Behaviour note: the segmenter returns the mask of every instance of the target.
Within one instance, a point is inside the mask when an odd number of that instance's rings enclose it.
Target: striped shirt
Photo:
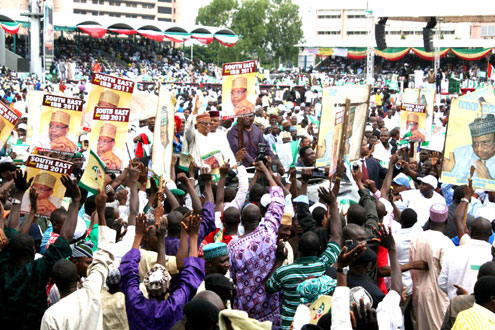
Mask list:
[[[282,324],[281,329],[290,329],[297,308],[300,303],[300,297],[297,292],[297,288],[300,283],[305,280],[312,277],[319,277],[325,274],[325,271],[335,262],[340,251],[339,245],[335,242],[329,241],[327,247],[320,257],[300,257],[292,264],[283,266],[276,270],[266,284],[268,291],[276,292],[282,290],[284,291],[281,316]]]
[[[495,313],[484,307],[475,303],[474,303],[473,307],[459,313],[453,326],[452,330],[466,330],[470,329],[483,330],[491,330],[495,329]]]

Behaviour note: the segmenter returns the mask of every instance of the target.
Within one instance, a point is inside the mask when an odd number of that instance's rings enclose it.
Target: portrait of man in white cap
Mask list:
[[[58,204],[60,203],[59,199],[53,196],[55,184],[56,184],[56,177],[46,172],[43,172],[36,175],[33,181],[32,186],[35,190],[38,195],[37,204],[37,213],[43,215],[50,216],[53,211],[56,210]],[[29,192],[24,194],[22,202],[23,210],[29,210],[30,206],[29,196]]]
[[[489,114],[485,116],[476,118],[469,126],[472,140],[471,145],[460,146],[456,148],[445,157],[443,163],[443,171],[450,172],[459,175],[469,176],[471,166],[475,166],[476,170],[474,176],[479,178],[493,180],[495,179],[495,115]]]
[[[48,134],[43,134],[40,138],[41,147],[43,148],[60,151],[71,152],[75,152],[77,147],[69,138],[68,135],[70,128],[70,120],[71,118],[69,114],[63,111],[54,111],[51,116],[48,129]]]
[[[246,99],[247,97],[247,77],[237,77],[232,81],[231,96],[231,101],[234,107],[234,111],[235,115],[248,114],[254,112],[254,105]]]
[[[122,162],[119,157],[114,154],[113,149],[115,145],[115,141],[117,132],[117,127],[110,123],[106,123],[101,126],[100,131],[99,137],[97,143],[97,154],[106,165],[107,169],[112,170],[120,170],[122,166]]]

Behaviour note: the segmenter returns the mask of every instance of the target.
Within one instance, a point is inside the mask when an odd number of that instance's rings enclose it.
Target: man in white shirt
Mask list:
[[[391,147],[389,143],[389,140],[390,136],[389,132],[386,128],[382,128],[381,130],[380,139],[374,146],[372,156],[378,160],[379,160],[382,166],[384,167],[388,167],[389,160],[391,156]]]
[[[441,204],[446,205],[444,197],[434,191],[438,185],[437,179],[433,175],[429,175],[418,179],[421,183],[418,190],[409,190],[401,192],[400,195],[405,206],[405,207],[413,209],[418,215],[418,220],[415,226],[419,227],[423,227],[429,218],[429,210],[432,205],[440,203]]]
[[[236,159],[230,147],[230,145],[227,139],[227,135],[225,131],[218,130],[220,122],[220,112],[216,110],[212,110],[208,112],[210,116],[210,122],[209,129],[208,138],[213,146],[217,146],[222,154],[224,158],[225,162],[229,162],[232,165],[236,163]]]
[[[440,287],[444,292],[448,294],[450,300],[454,299],[457,295],[457,289],[454,285],[462,287],[470,293],[473,293],[474,285],[477,279],[479,269],[482,264],[492,260],[491,249],[491,244],[488,243],[491,232],[491,223],[487,220],[483,218],[477,218],[471,225],[471,239],[465,244],[454,248],[446,252],[442,265],[442,270],[439,276],[438,281]]]

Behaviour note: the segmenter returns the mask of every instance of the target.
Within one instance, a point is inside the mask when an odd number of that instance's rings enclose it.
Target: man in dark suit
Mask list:
[[[361,150],[361,158],[358,162],[361,168],[363,175],[363,179],[364,183],[367,179],[373,180],[378,190],[380,190],[382,185],[380,180],[385,178],[388,169],[383,168],[378,161],[373,158],[365,158],[369,155],[369,150],[368,143],[363,139]]]

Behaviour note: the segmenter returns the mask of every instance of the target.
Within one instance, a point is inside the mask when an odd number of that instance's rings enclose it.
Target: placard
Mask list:
[[[116,173],[120,172],[129,163],[129,155],[126,149],[126,140],[128,129],[128,124],[130,109],[126,108],[95,107],[91,134],[89,143],[90,149],[95,150],[101,160],[106,166],[107,172]]]
[[[256,61],[253,60],[249,61],[223,64],[223,68],[222,72],[223,76],[222,81],[222,118],[226,119],[253,114],[257,96],[256,89]]]
[[[9,107],[0,101],[0,148],[2,148],[7,141],[12,131],[22,114],[18,111]]]
[[[81,128],[80,124],[81,120],[84,100],[55,95],[45,94],[43,97],[39,129],[39,136],[34,142],[36,147],[43,151],[47,151],[71,155],[77,151],[78,138]]]
[[[64,197],[66,188],[60,181],[61,176],[67,174],[68,176],[72,172],[73,164],[62,160],[35,155],[30,155],[27,160],[25,166],[25,170],[27,174],[27,180],[33,179],[32,185],[30,189],[35,189],[38,195],[37,202],[37,212],[36,216],[49,218],[52,212],[61,206],[62,201]],[[29,188],[23,196],[21,207],[21,213],[25,214],[30,212]]]
[[[130,80],[125,79],[100,73],[92,73],[91,86],[86,107],[83,118],[83,129],[89,131],[93,130],[92,123],[95,107],[118,108],[131,108],[132,95],[134,88],[134,82]]]

